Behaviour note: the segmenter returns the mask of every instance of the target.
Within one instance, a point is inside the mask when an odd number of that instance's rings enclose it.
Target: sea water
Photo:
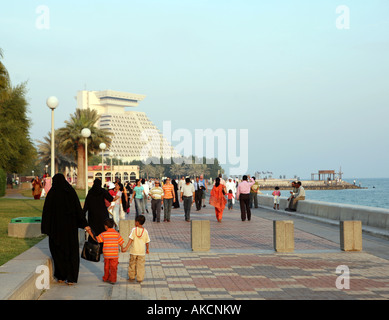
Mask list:
[[[356,180],[356,185],[360,186],[364,189],[326,190],[305,190],[306,196],[306,200],[313,200],[336,203],[360,205],[365,206],[389,209],[389,178],[363,178],[359,179],[343,179],[347,182],[352,183]],[[281,190],[281,196],[288,197],[289,195],[289,190]],[[265,194],[270,194],[271,196],[272,191],[261,191]]]

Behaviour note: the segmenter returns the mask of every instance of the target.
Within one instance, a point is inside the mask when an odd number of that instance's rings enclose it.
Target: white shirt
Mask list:
[[[305,189],[301,186],[300,186],[295,194],[294,192],[293,195],[295,198],[299,196],[304,196],[305,198]]]
[[[135,255],[145,255],[146,253],[146,249],[145,244],[150,242],[148,231],[144,228],[134,227],[136,228],[133,228],[129,237],[129,238],[133,240],[133,241],[130,247],[130,254]]]
[[[150,188],[149,190],[149,185],[147,181],[144,185],[143,183],[142,186],[143,186],[146,197],[148,196],[149,192]]]
[[[194,185],[191,183],[187,184],[189,185],[186,184],[182,186],[182,196],[189,197],[193,196],[193,194],[195,191]]]

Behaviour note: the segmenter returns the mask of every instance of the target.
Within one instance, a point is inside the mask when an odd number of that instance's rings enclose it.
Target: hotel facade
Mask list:
[[[100,117],[100,121],[96,124],[99,128],[109,130],[112,134],[112,141],[110,146],[104,151],[104,158],[109,157],[113,157],[119,159],[123,162],[130,162],[134,160],[145,161],[148,157],[156,156],[159,158],[180,158],[181,156],[170,144],[158,129],[147,116],[145,112],[135,111],[134,108],[138,106],[140,102],[144,100],[146,96],[144,95],[108,90],[102,91],[79,91],[77,94],[77,108],[96,110]],[[144,133],[154,133],[154,138],[146,138],[150,135]]]

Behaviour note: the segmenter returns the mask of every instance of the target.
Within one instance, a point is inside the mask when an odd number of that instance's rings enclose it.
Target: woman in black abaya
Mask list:
[[[172,179],[172,183],[174,188],[175,197],[176,201],[173,204],[173,208],[175,208],[175,209],[180,207],[178,195],[178,185],[176,181],[174,180],[176,179]]]
[[[43,209],[42,215],[41,232],[49,236],[49,246],[54,264],[54,277],[60,282],[66,282],[70,285],[78,282],[80,258],[78,235],[78,229],[83,228],[91,235],[91,231],[81,207],[79,199],[74,189],[66,180],[63,174],[56,174],[53,178],[52,186],[46,197]]]
[[[85,201],[84,207],[83,209],[84,215],[87,215],[88,222],[93,232],[96,236],[105,231],[104,222],[106,219],[110,218],[107,208],[105,200],[107,200],[109,204],[113,201],[113,198],[106,189],[102,188],[102,183],[100,179],[95,179],[92,187],[89,191]],[[87,241],[94,242],[94,241],[90,235]]]

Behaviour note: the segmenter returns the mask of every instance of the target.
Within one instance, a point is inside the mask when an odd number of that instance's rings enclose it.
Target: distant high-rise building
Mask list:
[[[101,117],[98,124],[99,128],[107,129],[113,133],[111,147],[103,152],[106,157],[112,152],[115,157],[120,157],[122,161],[144,160],[149,157],[166,158],[180,158],[181,156],[170,144],[153,123],[148,118],[145,112],[126,110],[126,108],[133,108],[138,106],[139,102],[145,98],[145,95],[136,94],[106,90],[102,91],[79,91],[77,95],[77,107],[80,109],[87,109],[96,110]],[[149,137],[146,141],[144,137]]]

